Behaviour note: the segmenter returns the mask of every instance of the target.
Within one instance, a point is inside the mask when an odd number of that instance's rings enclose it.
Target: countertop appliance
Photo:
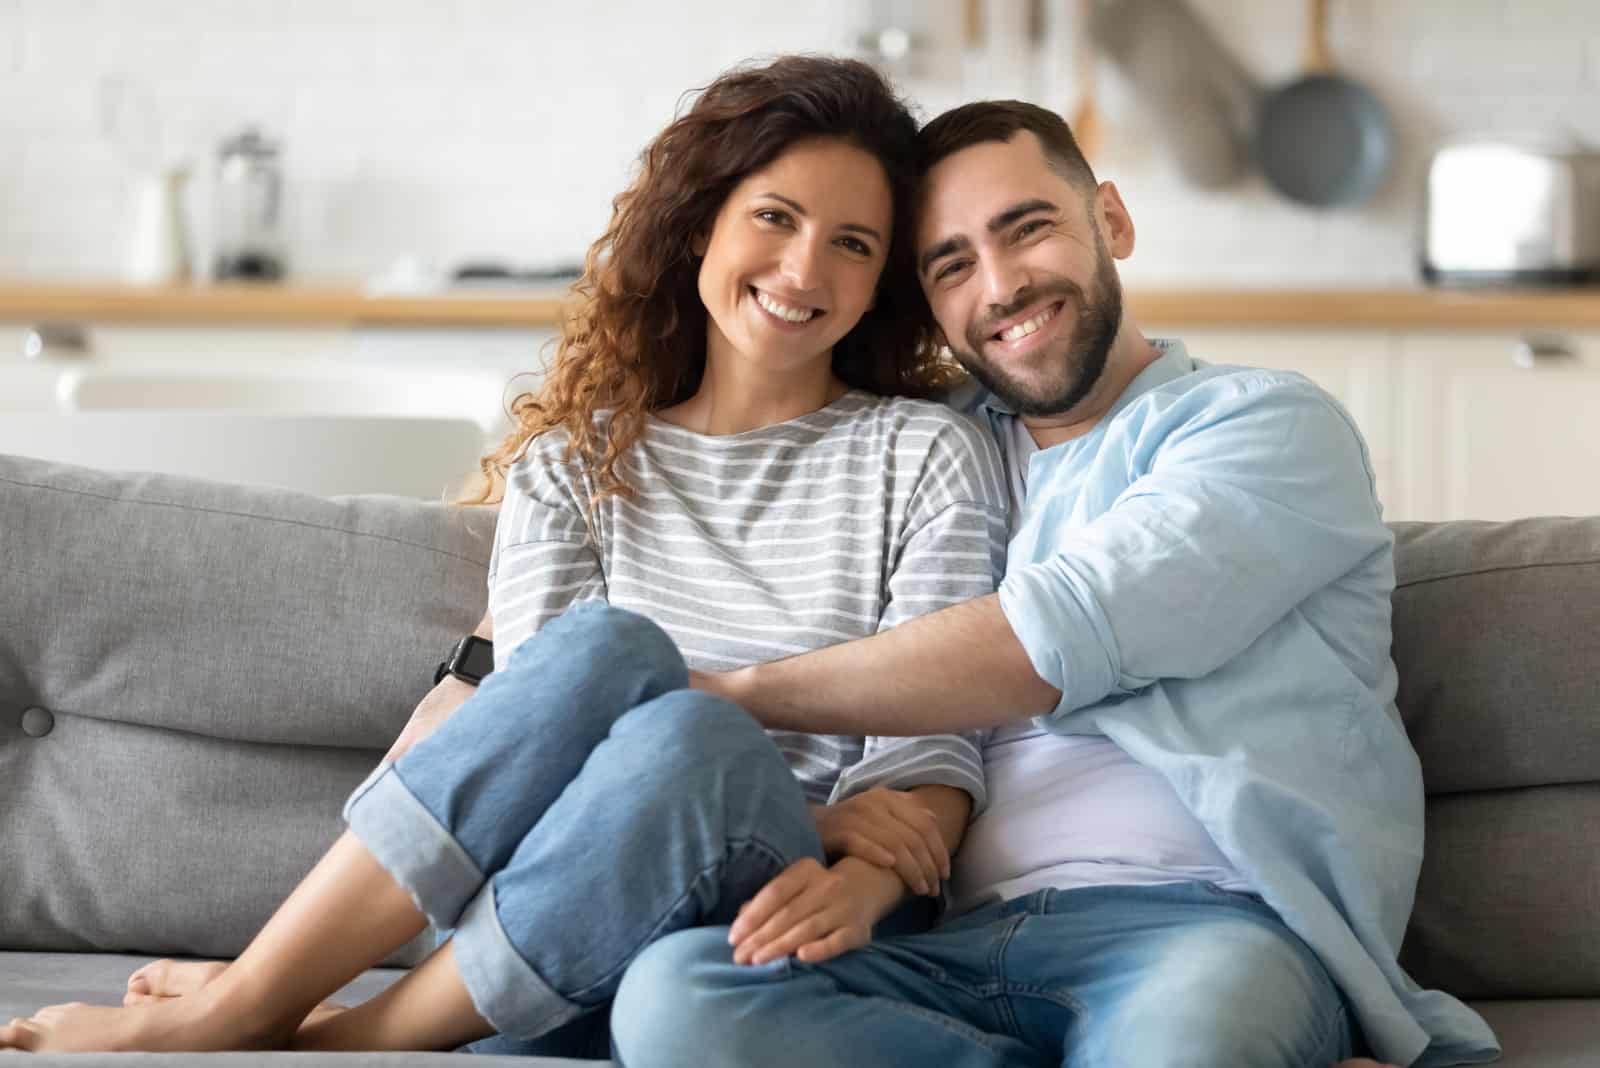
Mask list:
[[[1429,283],[1449,285],[1560,285],[1600,283],[1600,152],[1536,147],[1507,141],[1465,140],[1441,147],[1433,156],[1427,176],[1421,254],[1422,275]]]

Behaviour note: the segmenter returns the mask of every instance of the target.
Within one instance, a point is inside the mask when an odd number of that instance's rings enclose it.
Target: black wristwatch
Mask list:
[[[436,686],[447,675],[451,675],[476,687],[483,678],[494,670],[493,642],[474,635],[466,635],[455,644],[446,658],[438,665],[433,681]]]

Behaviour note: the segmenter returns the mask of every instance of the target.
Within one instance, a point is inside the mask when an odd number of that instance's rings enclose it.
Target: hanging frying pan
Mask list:
[[[1352,206],[1365,200],[1377,190],[1391,169],[1394,153],[1394,134],[1387,112],[1373,94],[1360,84],[1337,74],[1326,41],[1327,0],[1309,0],[1303,75],[1298,79],[1265,95],[1259,105],[1253,148],[1257,165],[1271,185],[1285,196],[1304,204],[1321,207]]]

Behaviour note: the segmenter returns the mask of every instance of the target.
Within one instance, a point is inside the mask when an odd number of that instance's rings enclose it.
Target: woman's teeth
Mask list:
[[[1001,332],[998,336],[1001,341],[1012,341],[1028,335],[1036,331],[1053,318],[1057,313],[1058,308],[1052,307],[1025,321],[1015,325]]]
[[[799,323],[807,321],[816,314],[816,309],[797,308],[780,303],[761,291],[757,290],[756,299],[759,305],[772,314],[789,322]]]

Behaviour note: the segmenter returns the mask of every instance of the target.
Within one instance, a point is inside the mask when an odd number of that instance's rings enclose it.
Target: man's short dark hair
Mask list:
[[[950,155],[977,144],[1008,141],[1021,131],[1032,132],[1040,141],[1048,163],[1060,176],[1086,195],[1092,194],[1098,184],[1093,172],[1078,146],[1067,123],[1057,114],[1037,105],[1015,100],[973,102],[945,112],[924,126],[918,134],[921,170],[924,174]]]

